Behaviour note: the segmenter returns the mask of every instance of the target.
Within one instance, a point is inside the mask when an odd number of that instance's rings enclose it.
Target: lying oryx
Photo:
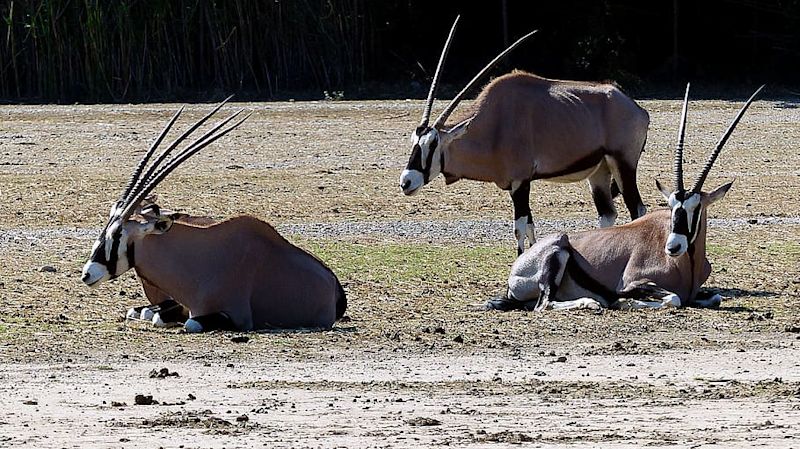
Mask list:
[[[465,95],[496,63],[534,32],[525,35],[501,53],[467,84],[430,127],[429,121],[438,81],[457,23],[458,17],[450,32],[435,73],[420,124],[411,134],[412,154],[400,177],[400,185],[405,195],[411,195],[442,173],[447,184],[463,179],[492,182],[502,189],[510,191],[514,207],[514,228],[518,253],[523,253],[526,235],[531,245],[535,242],[534,225],[529,204],[530,182],[538,179],[562,183],[588,180],[601,227],[613,226],[617,216],[613,198],[620,190],[632,220],[646,213],[636,182],[637,165],[646,140],[649,123],[649,114],[613,84],[554,80],[516,71],[493,80],[480,93],[468,118],[454,125],[444,125],[447,119]]]
[[[189,310],[158,288],[139,276],[145,296],[149,302],[149,305],[133,307],[126,312],[126,319],[149,321],[157,327],[169,327],[184,324],[189,318]],[[208,226],[216,223],[209,217],[190,216],[186,214],[174,214],[162,211],[156,203],[157,201],[156,195],[152,195],[142,201],[142,206],[135,211],[133,215],[153,216],[162,214],[172,216],[175,222],[197,226]]]
[[[490,300],[487,309],[525,309],[542,310],[549,307],[555,309],[614,307],[619,308],[634,308],[691,305],[714,308],[720,304],[720,295],[699,295],[700,288],[712,271],[706,253],[707,207],[725,196],[733,182],[725,184],[709,193],[701,191],[705,180],[722,148],[743,115],[763,86],[754,93],[740,111],[716,146],[692,189],[688,192],[683,185],[682,155],[689,88],[687,84],[675,160],[675,190],[671,192],[656,182],[671,209],[655,211],[625,225],[576,233],[552,235],[542,239],[516,260],[512,267],[506,297]],[[657,299],[657,301],[641,301],[645,298]]]
[[[185,329],[190,332],[218,329],[248,330],[270,328],[330,328],[346,309],[345,293],[335,274],[318,259],[287,241],[270,225],[252,216],[240,216],[209,225],[199,225],[180,220],[180,215],[163,213],[152,205],[142,209],[141,202],[166,176],[188,158],[241,124],[247,117],[224,129],[219,130],[242,111],[236,112],[160,166],[170,152],[220,108],[222,103],[169,145],[142,176],[145,166],[181,112],[176,113],[136,168],[123,195],[112,208],[109,220],[93,247],[91,256],[83,269],[82,281],[91,287],[117,277],[134,267],[146,290],[156,297],[173,299],[188,309],[191,317],[185,324]]]

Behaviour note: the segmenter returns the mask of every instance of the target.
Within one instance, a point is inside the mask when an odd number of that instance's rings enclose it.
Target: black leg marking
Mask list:
[[[193,320],[198,322],[202,327],[203,332],[218,330],[231,331],[237,330],[236,326],[227,314],[220,312],[216,313],[197,317],[192,317]]]
[[[612,197],[605,189],[598,187],[593,187],[591,194],[599,217],[613,217],[616,213],[614,206]]]
[[[617,293],[617,298],[626,298],[638,300],[657,299],[662,300],[669,295],[673,294],[673,293],[651,282],[632,285]]]
[[[157,304],[151,304],[143,306],[138,306],[133,308],[134,316],[128,318],[131,319],[138,320],[144,310],[148,310],[150,312],[147,316],[152,316],[157,313],[159,313],[163,323],[167,324],[174,323],[184,323],[188,317],[188,310],[183,307],[182,305],[171,299],[168,299]]]
[[[523,302],[513,298],[509,298],[508,294],[503,294],[490,299],[484,305],[484,310],[512,311],[513,310],[532,310],[533,308],[532,301]]]
[[[620,189],[615,179],[612,178],[610,188],[611,197],[614,198],[618,197],[621,193]]]
[[[639,208],[644,205],[637,185],[636,172],[635,168],[628,166],[622,162],[620,162],[618,167],[620,179],[620,187],[625,204],[630,214],[632,220],[639,218],[640,214]]]
[[[188,311],[180,304],[175,301],[170,299],[163,302],[158,305],[158,310],[154,310],[154,312],[158,312],[162,321],[165,323],[184,323],[188,318]]]
[[[529,205],[530,185],[530,181],[526,181],[521,183],[519,187],[515,191],[510,194],[514,205],[514,220],[524,216],[531,216],[531,210]]]
[[[511,197],[514,208],[514,216],[515,236],[518,242],[517,251],[520,256],[525,248],[519,244],[520,240],[524,243],[526,229],[516,229],[517,220],[523,217],[527,217],[527,223],[529,224],[533,223],[531,211],[529,203],[530,189],[530,181],[523,181],[515,191],[511,192]],[[517,235],[517,233],[522,233],[522,235]],[[534,242],[530,242],[531,246]]]

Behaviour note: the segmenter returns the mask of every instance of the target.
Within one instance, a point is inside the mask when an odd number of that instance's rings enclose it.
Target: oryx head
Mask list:
[[[147,235],[167,232],[171,227],[176,215],[163,212],[148,195],[166,176],[192,155],[240,125],[249,115],[226,128],[221,129],[243,111],[238,111],[222,121],[170,159],[165,165],[159,167],[173,149],[223,106],[229,97],[175,140],[160,154],[142,176],[146,164],[181,113],[183,108],[178,111],[166,126],[135,169],[124,192],[119,199],[111,208],[108,221],[94,244],[89,259],[83,267],[82,281],[89,286],[95,286],[107,280],[116,278],[134,266],[135,262],[135,242]]]
[[[688,104],[689,84],[687,84],[682,111],[682,116],[678,136],[678,143],[676,147],[674,163],[675,187],[674,191],[669,190],[656,180],[657,187],[668,202],[671,212],[671,229],[664,248],[665,253],[673,257],[677,257],[685,253],[696,238],[703,224],[701,218],[705,207],[723,198],[732,185],[733,181],[723,185],[708,193],[702,191],[703,184],[721,150],[744,114],[759,92],[763,89],[763,85],[756,90],[741,109],[719,141],[707,161],[693,188],[689,190],[684,189],[682,159]]]
[[[458,15],[452,26],[438,63],[426,102],[421,121],[411,134],[411,141],[412,151],[407,165],[400,177],[400,186],[404,194],[411,195],[417,192],[421,187],[437,177],[444,170],[444,149],[452,142],[463,136],[470,124],[471,118],[463,121],[450,128],[445,128],[445,122],[469,90],[481,81],[486,73],[511,51],[525,40],[537,31],[531,32],[516,41],[484,67],[456,96],[434,122],[430,125],[430,118],[441,71],[452,41],[456,27],[460,17]]]

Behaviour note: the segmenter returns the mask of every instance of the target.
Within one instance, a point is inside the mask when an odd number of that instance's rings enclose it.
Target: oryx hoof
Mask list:
[[[184,329],[186,333],[199,333],[203,332],[203,327],[201,323],[196,320],[189,318],[184,324]]]
[[[145,321],[149,321],[153,320],[156,314],[152,309],[151,307],[143,307],[140,313],[140,319]]]
[[[718,294],[716,294],[710,298],[709,299],[707,303],[709,308],[719,308],[721,304],[722,300],[722,296]]]
[[[155,327],[164,328],[168,326],[161,318],[161,314],[156,312],[152,316],[151,320],[150,320]]]
[[[503,295],[489,299],[483,306],[483,310],[489,311],[493,310],[504,311],[516,310],[523,309],[525,303],[520,302],[513,299],[509,299],[507,296]]]
[[[140,311],[133,307],[127,310],[125,317],[126,319],[131,320],[139,319],[140,313]]]
[[[662,303],[662,307],[667,308],[677,308],[681,307],[681,301],[679,296],[674,294],[670,294],[663,298]]]

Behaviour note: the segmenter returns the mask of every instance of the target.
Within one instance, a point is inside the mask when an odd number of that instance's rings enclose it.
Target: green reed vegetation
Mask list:
[[[365,0],[303,0],[281,1],[230,0],[226,1],[175,0],[0,0],[0,98],[42,98],[60,101],[118,101],[143,100],[183,96],[209,89],[248,91],[260,96],[272,96],[279,91],[315,86],[320,91],[363,79],[366,65],[369,26]]]

